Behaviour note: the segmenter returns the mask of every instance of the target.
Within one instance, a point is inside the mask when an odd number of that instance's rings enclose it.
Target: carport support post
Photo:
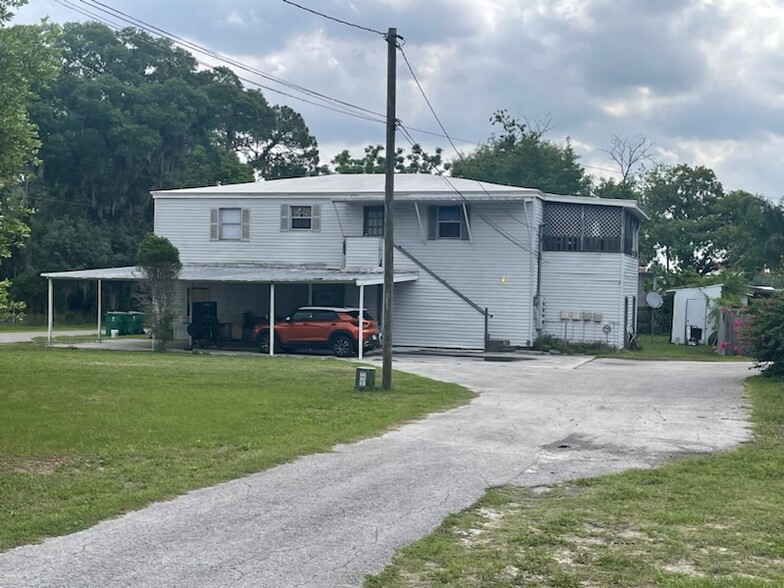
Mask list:
[[[53,337],[53,281],[50,277],[48,280],[48,299],[47,320],[48,328],[47,332],[48,344],[51,345]]]
[[[102,300],[102,282],[99,278],[97,281],[97,337],[99,344],[101,341],[101,330]]]
[[[272,356],[274,355],[274,336],[275,306],[275,285],[272,281],[270,284],[270,298],[269,321],[269,355]]]
[[[358,357],[360,360],[363,359],[364,335],[363,325],[364,321],[364,284],[359,285],[359,326],[358,349]]]

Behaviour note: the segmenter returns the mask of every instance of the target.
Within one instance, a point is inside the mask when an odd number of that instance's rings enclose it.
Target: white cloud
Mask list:
[[[729,189],[741,188],[778,198],[784,191],[784,6],[780,0],[484,0],[325,0],[309,5],[340,18],[383,31],[394,25],[406,39],[405,50],[434,108],[452,136],[481,141],[493,131],[488,121],[493,112],[504,107],[517,119],[551,118],[554,140],[569,136],[592,174],[612,166],[599,150],[608,146],[613,135],[644,134],[656,144],[658,162],[711,166]],[[378,35],[337,24],[276,1],[260,4],[253,0],[192,0],[187,11],[175,0],[114,0],[115,8],[292,82],[381,113],[385,108],[386,44]],[[358,120],[265,91],[269,102],[286,103],[301,112],[321,146],[324,161],[345,147],[358,157],[366,144],[383,143],[384,125]],[[438,131],[437,125],[401,62],[398,89],[399,116],[407,125]],[[84,18],[48,0],[39,0],[19,11],[28,22],[36,22],[44,10],[60,21]],[[428,149],[441,145],[448,157],[454,155],[445,139],[416,135]]]

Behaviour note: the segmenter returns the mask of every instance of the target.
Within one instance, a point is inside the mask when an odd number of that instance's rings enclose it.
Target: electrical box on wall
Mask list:
[[[582,320],[582,314],[579,312],[571,312],[571,318],[573,321],[577,321]]]
[[[568,311],[561,311],[560,314],[560,319],[563,320],[569,320],[570,316],[570,312]]]
[[[593,313],[589,311],[583,311],[582,316],[582,320],[585,321],[591,321],[593,316]]]
[[[600,313],[593,313],[593,321],[597,323],[600,323],[602,320],[602,314]]]

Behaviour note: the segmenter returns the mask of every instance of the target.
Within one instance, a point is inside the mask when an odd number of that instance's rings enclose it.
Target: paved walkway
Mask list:
[[[28,342],[32,341],[36,338],[46,338],[49,332],[45,329],[38,331],[2,332],[0,332],[0,344],[9,343],[15,343]],[[53,334],[55,337],[66,336],[76,336],[97,335],[96,329],[90,330],[61,330],[55,329]]]
[[[456,358],[400,358],[395,365],[400,369],[467,385],[481,394],[469,405],[404,426],[381,437],[335,448],[335,452],[306,457],[261,473],[188,494],[100,524],[88,530],[0,554],[0,586],[37,587],[321,587],[360,586],[364,574],[381,570],[396,549],[428,533],[449,514],[471,505],[488,487],[501,484],[542,485],[565,479],[648,466],[670,458],[731,448],[749,436],[740,381],[749,374],[748,364],[722,363],[641,362],[563,357],[546,357],[503,364]]]

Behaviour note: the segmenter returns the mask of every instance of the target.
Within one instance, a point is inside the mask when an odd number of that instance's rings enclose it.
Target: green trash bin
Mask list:
[[[145,314],[142,312],[132,311],[127,313],[128,331],[129,334],[134,334],[136,335],[144,333],[144,326]]]
[[[123,312],[116,311],[110,312],[104,314],[105,333],[107,337],[110,337],[113,330],[117,331],[119,335],[127,334],[127,313]]]

